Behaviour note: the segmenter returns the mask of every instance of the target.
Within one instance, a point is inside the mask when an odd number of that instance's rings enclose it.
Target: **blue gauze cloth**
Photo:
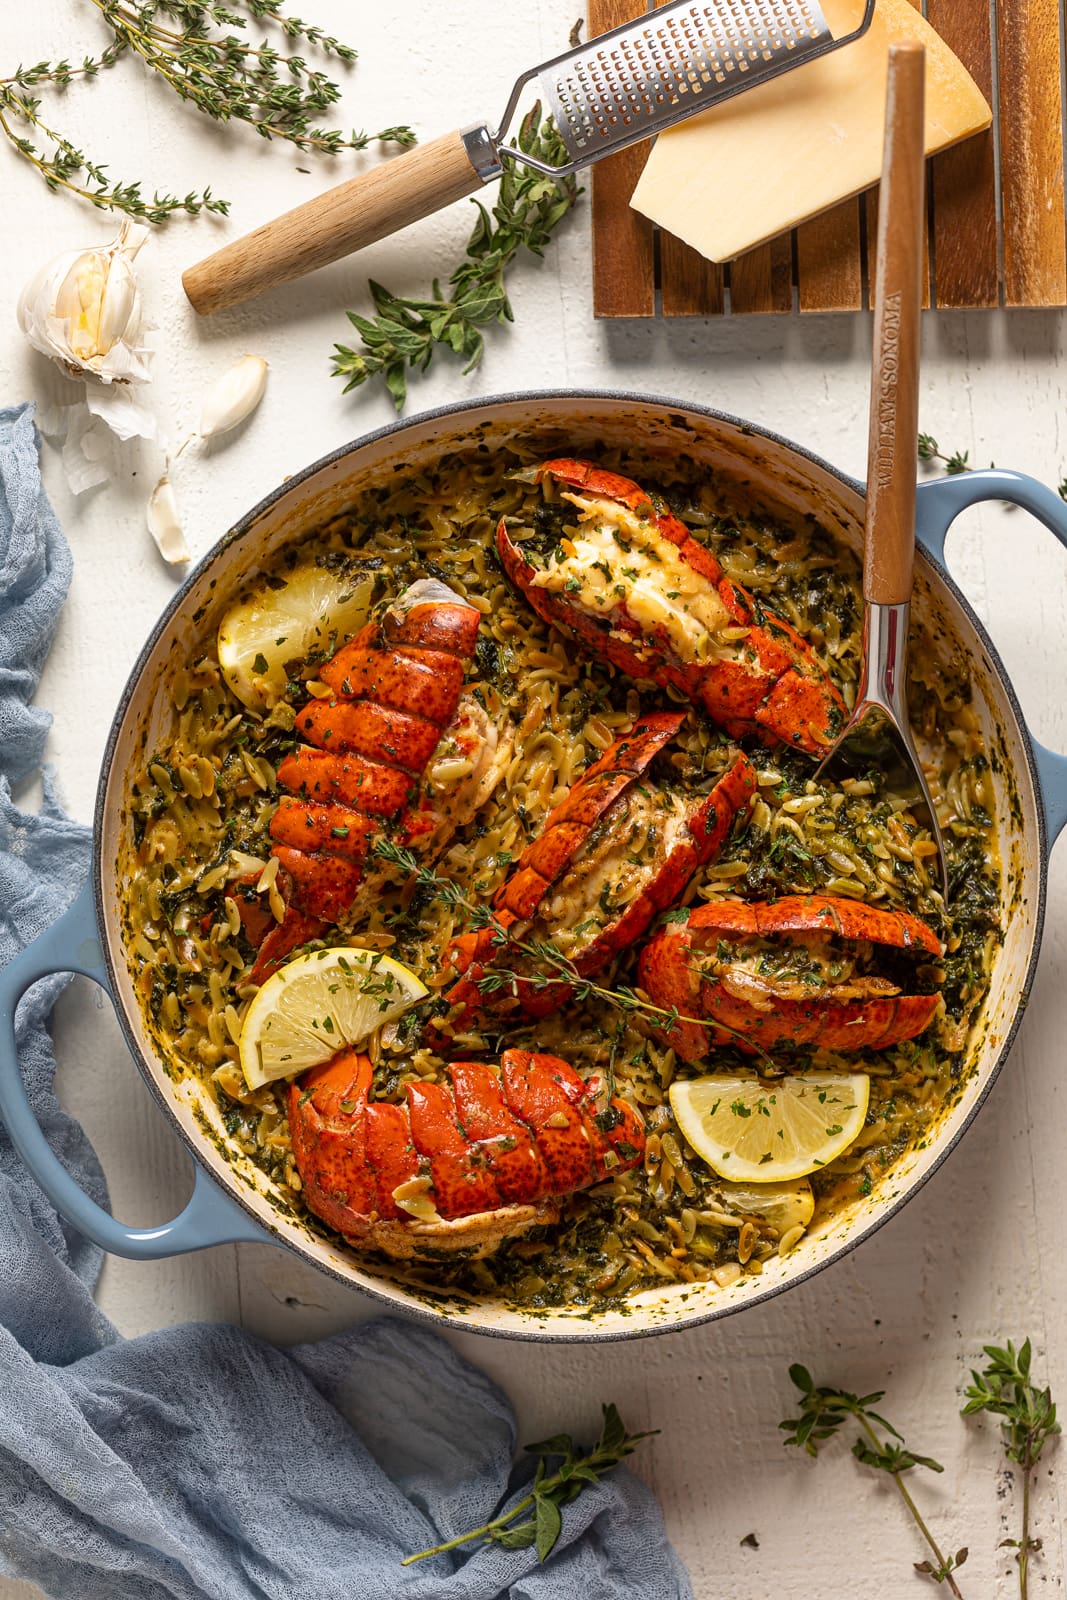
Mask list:
[[[186,1325],[125,1341],[92,1302],[102,1254],[62,1223],[0,1132],[0,1573],[31,1579],[60,1600],[491,1600],[692,1600],[688,1579],[666,1540],[657,1502],[640,1480],[622,1468],[565,1507],[560,1544],[542,1567],[532,1551],[480,1545],[401,1569],[399,1558],[475,1527],[518,1498],[533,1475],[529,1457],[512,1467],[516,1438],[513,1413],[504,1395],[437,1335],[392,1319],[365,1323],[321,1343],[281,1351],[229,1325]],[[12,804],[12,786],[38,771],[50,718],[29,705],[71,578],[71,555],[40,483],[31,409],[0,410],[0,966],[57,918],[89,867],[89,831],[66,819],[47,773],[40,812],[25,815]],[[64,978],[38,983],[18,1013],[21,1067],[35,1111],[65,1166],[100,1204],[108,1204],[105,1180],[87,1137],[57,1104],[47,1020]]]

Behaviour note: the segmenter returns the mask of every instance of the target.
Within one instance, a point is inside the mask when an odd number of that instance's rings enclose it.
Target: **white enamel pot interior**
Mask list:
[[[493,445],[520,435],[542,453],[596,457],[602,445],[637,448],[647,457],[647,479],[655,483],[658,464],[686,457],[754,507],[791,521],[811,517],[859,549],[863,514],[862,486],[792,444],[728,416],[648,397],[595,392],[522,395],[445,409],[390,428],[338,451],[278,488],[222,539],[168,608],[139,658],[113,725],[99,790],[94,874],[99,930],[122,1024],[140,1069],[196,1158],[270,1235],[318,1268],[398,1309],[485,1333],[545,1340],[600,1340],[666,1331],[724,1316],[782,1292],[854,1248],[912,1196],[955,1145],[987,1093],[1007,1052],[1034,969],[1043,913],[1045,826],[1030,741],[1010,686],[983,630],[944,572],[919,548],[914,607],[948,657],[965,657],[992,761],[1004,880],[1005,934],[957,1098],[926,1145],[907,1154],[872,1196],[858,1199],[784,1259],[771,1258],[760,1277],[744,1277],[732,1285],[684,1284],[646,1291],[595,1317],[582,1307],[533,1312],[482,1299],[475,1302],[407,1287],[401,1277],[323,1239],[263,1196],[257,1170],[228,1146],[211,1099],[191,1079],[173,1083],[143,1020],[124,951],[116,863],[128,820],[127,797],[132,775],[164,729],[169,713],[168,676],[187,662],[190,643],[214,623],[241,580],[350,504],[357,494],[403,467],[422,467],[458,446]]]

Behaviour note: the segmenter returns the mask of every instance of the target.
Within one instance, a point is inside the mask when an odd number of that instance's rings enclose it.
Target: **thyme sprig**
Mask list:
[[[783,1420],[778,1426],[787,1433],[785,1444],[803,1448],[812,1458],[819,1454],[819,1445],[834,1436],[849,1417],[858,1420],[862,1433],[852,1447],[853,1456],[865,1466],[888,1473],[933,1557],[914,1564],[915,1570],[938,1584],[945,1583],[956,1600],[963,1600],[953,1574],[966,1562],[968,1551],[965,1546],[947,1557],[942,1551],[903,1480],[903,1474],[918,1466],[939,1473],[944,1469],[934,1458],[910,1450],[899,1430],[874,1408],[884,1397],[884,1390],[860,1396],[844,1390],[817,1386],[807,1369],[798,1363],[789,1367],[789,1375],[800,1394],[800,1416]],[[874,1426],[885,1431],[889,1438],[879,1438]]]
[[[566,987],[569,996],[581,1002],[591,999],[601,1000],[621,1012],[655,1017],[661,1029],[668,1032],[679,1023],[694,1023],[704,1028],[709,1019],[687,1016],[674,1007],[658,1007],[642,993],[625,983],[612,988],[598,984],[580,971],[576,964],[550,941],[518,937],[499,923],[490,906],[471,903],[457,883],[420,864],[416,854],[390,840],[381,839],[372,846],[379,857],[414,877],[417,883],[436,892],[444,903],[466,913],[468,931],[490,930],[497,957],[512,953],[537,963],[537,970],[526,973],[513,969],[497,958],[475,982],[482,994],[508,992],[517,996],[521,984],[539,993],[551,987]],[[778,1069],[772,1057],[745,1034],[716,1019],[713,1027],[743,1042],[776,1074]]]
[[[1042,1387],[1031,1379],[1031,1341],[1027,1337],[1017,1351],[1010,1339],[1004,1348],[991,1345],[982,1347],[989,1363],[980,1371],[971,1371],[972,1382],[965,1391],[964,1416],[984,1413],[1001,1419],[1003,1447],[1008,1460],[1020,1466],[1023,1477],[1022,1525],[1020,1539],[1002,1541],[1015,1550],[1018,1567],[1020,1600],[1027,1600],[1029,1557],[1041,1550],[1041,1540],[1030,1536],[1030,1500],[1032,1472],[1050,1438],[1062,1432],[1048,1385]]]
[[[917,453],[920,461],[927,462],[936,460],[945,463],[946,475],[957,475],[971,470],[968,451],[946,453],[942,452],[937,441],[932,435],[921,432],[918,434]],[[1067,501],[1067,477],[1063,477],[1057,487],[1057,492],[1062,500]],[[1005,505],[1004,509],[1009,512],[1017,509],[1016,505],[1010,503]],[[990,469],[995,469],[996,463],[992,461],[989,463]]]
[[[402,1559],[404,1567],[472,1542],[493,1543],[512,1549],[535,1545],[539,1562],[544,1562],[555,1546],[562,1530],[562,1507],[577,1497],[588,1484],[595,1484],[634,1450],[639,1442],[658,1433],[659,1429],[633,1434],[628,1433],[614,1404],[603,1405],[603,1425],[597,1444],[585,1454],[580,1454],[570,1435],[563,1434],[524,1447],[527,1453],[539,1458],[532,1491],[506,1511],[474,1530]],[[558,1457],[560,1466],[550,1474],[547,1464]]]
[[[541,257],[551,236],[575,204],[580,192],[573,176],[559,180],[509,161],[505,166],[491,214],[476,200],[478,217],[466,247],[465,258],[450,276],[446,290],[435,278],[429,298],[401,297],[373,280],[369,285],[376,315],[371,319],[350,311],[346,315],[361,337],[361,349],[336,344],[332,374],[346,379],[344,393],[382,376],[399,412],[407,399],[407,369],[425,371],[438,347],[444,347],[465,360],[464,374],[478,366],[484,351],[484,326],[514,320],[504,278],[515,257],[523,250]],[[542,119],[539,103],[523,118],[517,139],[520,148],[554,166],[569,159],[552,118]]]
[[[39,172],[47,187],[54,192],[63,189],[101,209],[119,210],[138,220],[159,224],[178,211],[191,215],[205,211],[227,214],[229,202],[213,197],[210,187],[181,196],[157,191],[150,197],[144,193],[141,182],[126,183],[111,177],[106,166],[95,161],[44,119],[38,88],[49,85],[63,90],[77,77],[92,78],[115,63],[124,48],[116,43],[95,58],[86,57],[78,68],[65,59],[54,62],[42,61],[28,68],[20,66],[12,76],[0,80],[0,129],[15,150]]]
[[[946,475],[957,475],[971,470],[969,460],[969,451],[959,451],[947,454],[941,451],[937,441],[932,435],[920,432],[918,436],[917,451],[919,460],[924,461],[938,460],[944,463]]]
[[[244,121],[264,138],[288,140],[299,148],[330,154],[365,148],[374,140],[408,146],[415,138],[408,127],[391,127],[372,135],[325,130],[317,125],[319,117],[340,98],[340,87],[298,54],[282,51],[265,39],[255,45],[232,31],[247,28],[248,20],[273,24],[287,41],[300,42],[350,65],[357,53],[316,26],[283,14],[274,0],[239,0],[247,15],[211,0],[90,0],[109,25],[115,38],[98,56],[87,56],[76,67],[67,59],[42,61],[0,79],[0,129],[17,152],[35,168],[52,191],[63,189],[101,209],[116,209],[144,222],[161,223],[180,211],[191,216],[204,211],[227,214],[230,203],[213,195],[209,186],[180,196],[158,191],[149,197],[140,181],[128,183],[112,178],[107,168],[55,128],[42,112],[41,88],[64,90],[77,78],[94,78],[128,52],[135,54],[182,98],[217,122]]]
[[[273,23],[287,42],[302,42],[349,66],[357,59],[357,52],[316,26],[283,13],[275,0],[234,0],[243,5],[249,16],[212,0],[93,0],[122,47],[134,52],[180,96],[217,121],[244,121],[263,138],[288,140],[297,147],[335,155],[346,149],[363,150],[374,140],[403,145],[414,144],[414,133],[404,126],[385,129],[374,135],[327,130],[317,126],[317,119],[341,98],[341,88],[323,73],[311,68],[300,54],[286,54],[264,38],[257,46],[231,30],[247,28],[247,21]]]

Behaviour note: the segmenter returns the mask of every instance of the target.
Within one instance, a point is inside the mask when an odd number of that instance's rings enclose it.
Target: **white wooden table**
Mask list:
[[[793,1402],[785,1368],[797,1358],[846,1388],[890,1388],[887,1410],[946,1470],[918,1486],[946,1549],[971,1546],[961,1584],[967,1596],[1011,1596],[1017,1583],[1001,1538],[1016,1532],[1017,1488],[1006,1487],[994,1436],[959,1420],[959,1390],[984,1341],[1030,1334],[1055,1392],[1067,1393],[1067,1168],[1061,1156],[1067,1108],[1062,1041],[1067,1010],[1067,849],[1053,863],[1042,967],[1014,1056],[969,1138],[917,1198],[861,1251],[780,1299],[703,1330],[607,1347],[548,1348],[457,1335],[455,1343],[508,1389],[527,1437],[595,1430],[600,1399],[616,1399],[629,1426],[662,1428],[636,1462],[658,1492],[698,1596],[910,1597],[924,1592],[910,1565],[923,1554],[887,1483],[856,1467],[843,1441],[816,1465],[783,1447],[776,1426]],[[391,418],[391,402],[379,388],[346,397],[328,374],[332,341],[346,339],[345,307],[367,308],[366,277],[414,293],[457,258],[472,218],[467,203],[273,298],[203,323],[180,292],[179,270],[209,247],[354,169],[355,160],[328,165],[201,120],[126,61],[95,87],[70,93],[63,123],[123,175],[180,191],[207,181],[235,203],[231,222],[173,223],[143,250],[141,275],[160,342],[153,401],[174,439],[193,426],[206,384],[245,350],[267,356],[273,369],[264,406],[237,439],[181,459],[175,478],[195,556],[282,475]],[[857,473],[863,473],[869,324],[864,316],[598,324],[590,316],[588,211],[549,250],[514,275],[515,327],[491,332],[485,365],[466,378],[445,358],[414,389],[410,409],[527,385],[622,386],[702,401],[770,426]],[[45,450],[45,479],[74,549],[75,580],[38,698],[56,714],[50,749],[71,812],[89,820],[101,752],[116,701],[143,637],[176,586],[145,532],[144,504],[162,464],[156,446],[120,450],[112,483],[74,501],[52,450]],[[410,119],[423,137],[497,111],[513,73],[566,47],[578,0],[541,0],[525,7],[398,0],[391,7],[309,0],[301,8],[361,49],[339,124],[371,128]],[[945,445],[1058,483],[1067,468],[1067,369],[1060,313],[929,315],[924,328],[922,425]],[[376,1308],[277,1249],[244,1245],[147,1266],[109,1259],[100,1283],[101,1305],[127,1336],[190,1318],[229,1320],[282,1343],[319,1337]],[[138,1225],[160,1221],[179,1209],[190,1188],[189,1162],[144,1089],[100,996],[80,980],[61,1002],[56,1025],[63,1102],[86,1123],[106,1167],[116,1214]],[[991,507],[964,517],[951,543],[955,570],[1001,648],[1038,737],[1067,748],[1061,689],[1067,657],[1067,558],[1033,522]],[[6,149],[0,150],[0,200],[9,223],[0,257],[0,403],[60,397],[64,383],[13,331],[14,302],[25,280],[52,252],[109,237],[109,219],[48,192]],[[4,62],[83,54],[101,37],[92,9],[44,1],[5,9]],[[1066,1468],[1055,1460],[1036,1497],[1037,1531],[1046,1541],[1032,1593],[1062,1588]],[[0,1580],[0,1600],[31,1592]]]

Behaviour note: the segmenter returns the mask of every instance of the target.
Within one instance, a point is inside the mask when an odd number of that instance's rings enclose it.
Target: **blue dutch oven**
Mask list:
[[[951,662],[964,664],[989,751],[1002,858],[1004,925],[989,996],[972,1034],[963,1090],[923,1149],[908,1152],[871,1196],[859,1198],[785,1258],[772,1257],[761,1274],[722,1288],[714,1283],[665,1285],[591,1320],[583,1307],[526,1311],[489,1298],[471,1302],[410,1287],[399,1272],[326,1240],[277,1204],[263,1175],[231,1146],[210,1096],[196,1082],[171,1080],[141,1011],[124,948],[118,870],[131,778],[171,715],[167,683],[218,618],[240,581],[402,464],[417,469],[472,441],[492,447],[520,436],[544,454],[595,455],[602,446],[624,446],[647,457],[647,478],[681,455],[757,508],[792,519],[810,516],[859,550],[863,516],[863,486],[803,449],[749,423],[689,404],[627,393],[568,391],[521,394],[450,407],[386,428],[329,455],[274,491],[221,540],[173,599],[139,656],[110,731],[98,789],[93,863],[89,881],[65,915],[0,973],[0,1116],[36,1181],[67,1220],[109,1252],[146,1261],[234,1241],[277,1242],[334,1276],[403,1310],[499,1335],[550,1340],[595,1340],[661,1332],[720,1317],[781,1292],[857,1246],[910,1198],[950,1153],[984,1101],[1012,1046],[1036,967],[1043,923],[1049,850],[1067,818],[1067,759],[1042,747],[1030,736],[1006,672],[987,634],[945,568],[945,535],[962,510],[986,500],[1007,501],[1031,513],[1067,546],[1067,507],[1048,487],[1012,471],[989,470],[923,484],[918,490],[915,616]],[[134,1058],[163,1111],[192,1150],[196,1179],[191,1201],[174,1220],[155,1228],[130,1228],[101,1210],[75,1185],[34,1120],[19,1073],[13,1020],[19,998],[36,979],[55,972],[83,973],[108,991]]]

